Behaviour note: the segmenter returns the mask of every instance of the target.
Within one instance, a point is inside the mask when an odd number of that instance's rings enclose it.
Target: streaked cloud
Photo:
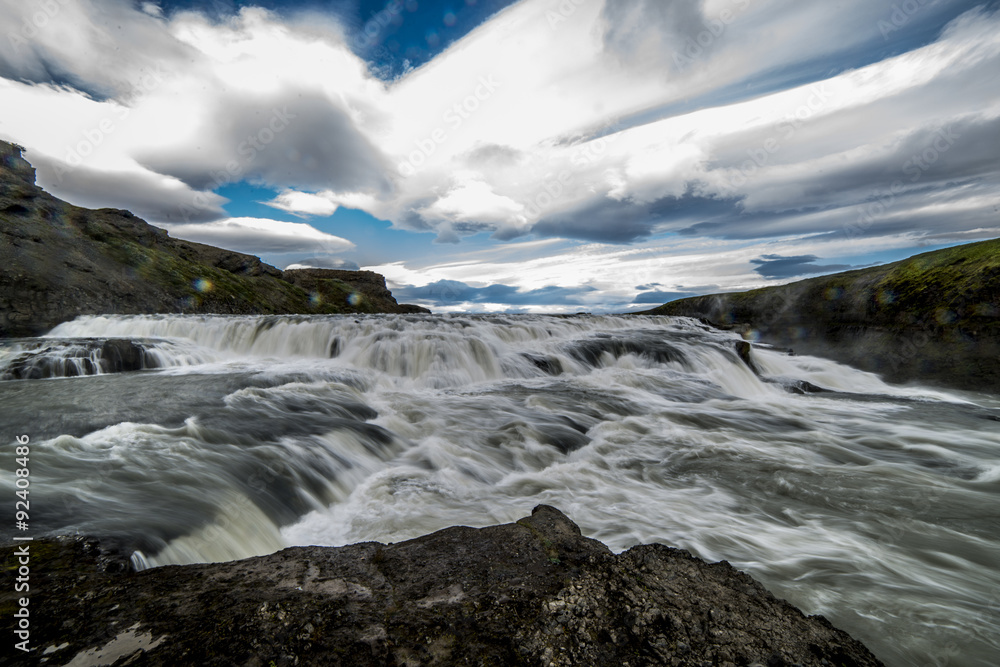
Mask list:
[[[357,46],[337,18],[306,10],[276,14],[255,7],[212,15],[164,10],[161,3],[66,1],[29,42],[0,43],[1,136],[24,143],[46,189],[82,205],[119,206],[204,239],[217,238],[251,252],[320,256],[351,250],[348,241],[275,220],[269,236],[257,226],[231,223],[219,190],[239,180],[274,193],[267,206],[305,219],[334,217],[341,208],[360,209],[400,230],[434,235],[440,243],[426,262],[385,257],[379,265],[402,290],[453,281],[467,285],[470,305],[501,297],[512,306],[527,293],[567,307],[638,303],[706,288],[736,289],[869,262],[876,253],[997,235],[1000,196],[1000,16],[994,4],[954,0],[924,3],[903,15],[892,0],[803,3],[790,0],[587,1],[524,0],[506,8],[422,65],[386,81],[378,67],[356,55]],[[15,27],[31,21],[32,5],[0,0],[0,7]],[[462,242],[488,238],[496,253],[468,257]],[[523,257],[502,250],[541,240],[553,244]]]
[[[756,265],[755,271],[766,278],[792,278],[801,276],[844,271],[855,267],[841,264],[831,265],[823,265],[815,263],[820,259],[814,255],[792,256],[785,256],[770,254],[757,259],[749,260]]]
[[[355,247],[353,243],[345,239],[322,232],[307,224],[256,218],[230,218],[202,224],[180,224],[162,225],[172,236],[217,246],[235,251],[262,254],[305,252],[334,253],[349,250]]]

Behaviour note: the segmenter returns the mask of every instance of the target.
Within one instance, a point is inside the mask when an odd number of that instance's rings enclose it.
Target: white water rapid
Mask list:
[[[118,537],[136,549],[139,566],[235,559],[295,545],[339,545],[367,540],[398,541],[456,524],[478,526],[516,520],[540,502],[558,506],[590,536],[617,550],[658,540],[710,560],[727,559],[809,614],[820,613],[866,643],[888,665],[995,666],[1000,645],[1000,396],[887,385],[876,376],[823,360],[755,346],[749,364],[736,352],[740,339],[686,319],[638,317],[448,316],[241,317],[164,315],[80,317],[39,338],[0,345],[0,377],[21,378],[0,382],[4,433],[29,433],[32,439],[32,502],[46,531]],[[116,339],[115,350],[136,348],[142,370],[116,373],[105,363]],[[0,475],[0,492],[13,497],[12,474]]]

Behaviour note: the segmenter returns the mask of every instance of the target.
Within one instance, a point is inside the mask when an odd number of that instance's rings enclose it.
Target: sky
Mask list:
[[[176,236],[257,255],[278,267],[366,268],[383,274],[397,299],[443,312],[633,312],[686,296],[753,288],[902,259],[919,252],[1000,236],[1000,3],[957,0],[458,0],[168,1],[92,0],[0,1],[0,138],[20,143],[46,191],[80,206],[125,208]]]

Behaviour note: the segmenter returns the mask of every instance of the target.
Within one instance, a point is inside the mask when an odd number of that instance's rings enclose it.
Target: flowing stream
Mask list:
[[[727,560],[809,614],[822,614],[863,641],[888,665],[996,666],[1000,652],[1000,396],[887,385],[874,376],[836,363],[758,346],[740,358],[739,338],[682,318],[501,316],[240,317],[163,315],[80,317],[40,338],[0,341],[0,398],[3,439],[13,446],[15,433],[31,435],[32,528],[35,535],[84,533],[124,541],[138,567],[236,559],[296,545],[399,541],[457,524],[479,526],[516,520],[540,502],[554,505],[614,551],[657,540],[711,560]],[[0,460],[0,494],[13,498],[13,455]]]

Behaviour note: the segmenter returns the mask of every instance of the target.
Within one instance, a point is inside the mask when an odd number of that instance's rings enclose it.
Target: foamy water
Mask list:
[[[687,549],[708,560],[727,559],[806,612],[822,614],[869,645],[889,665],[994,665],[1000,652],[1000,402],[993,396],[886,385],[876,376],[821,359],[793,356],[759,347],[752,352],[758,375],[736,353],[738,338],[685,319],[636,317],[434,316],[302,317],[118,316],[77,318],[43,338],[0,347],[0,372],[26,353],[76,358],[82,339],[128,338],[148,352],[149,370],[112,375],[1,382],[5,433],[33,433],[32,501],[46,530],[120,537],[135,546],[139,566],[225,560],[266,553],[291,545],[339,545],[367,540],[398,541],[456,524],[478,526],[515,520],[542,502],[561,508],[589,535],[617,550],[656,541]],[[5,494],[13,476],[3,475],[0,486]]]

